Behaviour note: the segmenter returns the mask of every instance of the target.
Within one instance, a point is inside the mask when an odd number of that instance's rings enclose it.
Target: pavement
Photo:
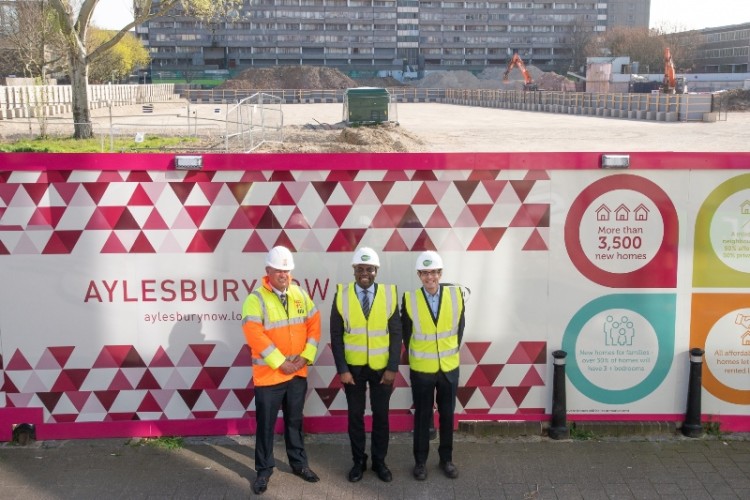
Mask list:
[[[292,473],[285,455],[282,436],[277,436],[275,451],[277,466],[266,493],[256,497],[252,492],[254,440],[252,436],[185,438],[181,447],[170,449],[135,438],[31,442],[24,446],[7,443],[0,446],[0,499],[96,499],[107,498],[140,499],[221,499],[244,498],[283,499],[700,499],[750,499],[750,435],[707,435],[696,439],[668,433],[659,436],[553,440],[543,436],[509,437],[478,437],[460,432],[456,434],[453,458],[461,473],[457,479],[446,478],[438,467],[437,441],[432,442],[426,481],[416,481],[412,476],[411,434],[403,433],[392,434],[387,461],[395,479],[385,484],[369,469],[360,483],[350,483],[346,478],[352,462],[346,434],[307,434],[306,445],[310,466],[322,479],[317,483],[306,483]]]

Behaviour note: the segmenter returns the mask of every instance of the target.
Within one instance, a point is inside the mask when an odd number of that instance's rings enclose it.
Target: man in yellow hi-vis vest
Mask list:
[[[330,321],[331,345],[337,369],[345,391],[348,407],[348,430],[354,464],[348,475],[349,481],[354,482],[361,480],[367,467],[366,438],[364,416],[366,405],[366,393],[369,385],[372,416],[371,452],[372,456],[372,469],[382,481],[392,482],[392,474],[385,462],[389,439],[389,403],[401,353],[401,324],[399,315],[397,290],[395,286],[374,283],[381,263],[377,254],[372,248],[362,247],[355,252],[352,262],[355,282],[347,284],[339,284],[333,303]]]
[[[401,314],[404,343],[409,356],[410,380],[415,411],[414,419],[413,450],[415,464],[413,475],[418,480],[425,480],[427,476],[426,463],[429,451],[430,427],[435,401],[439,415],[439,466],[446,476],[453,479],[458,477],[458,470],[452,460],[453,445],[454,415],[459,376],[459,350],[462,340],[465,322],[463,297],[459,287],[440,284],[443,266],[442,258],[435,251],[425,251],[419,255],[416,265],[417,274],[423,286],[414,292],[406,292],[403,297]]]
[[[291,252],[286,247],[276,246],[268,252],[265,262],[266,275],[263,279],[263,286],[249,294],[244,302],[242,310],[242,328],[252,353],[253,375],[255,389],[256,427],[255,466],[257,474],[252,486],[254,494],[265,493],[275,466],[273,452],[274,428],[280,407],[283,412],[285,445],[290,466],[295,474],[309,482],[316,482],[320,479],[309,467],[304,444],[303,427],[303,409],[307,388],[307,366],[314,362],[320,338],[320,314],[307,292],[292,283],[291,272],[295,267]]]

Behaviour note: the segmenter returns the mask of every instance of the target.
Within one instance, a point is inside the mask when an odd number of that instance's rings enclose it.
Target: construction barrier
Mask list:
[[[377,281],[396,284],[400,293],[420,287],[413,262],[424,249],[438,249],[444,261],[443,282],[461,288],[466,302],[466,329],[461,346],[457,420],[550,421],[554,351],[566,352],[565,410],[570,421],[683,421],[690,349],[704,349],[702,413],[726,430],[750,431],[750,153],[638,153],[611,155],[588,153],[197,154],[184,159],[172,154],[0,154],[0,440],[9,440],[14,425],[33,424],[38,439],[122,436],[241,434],[254,431],[254,390],[250,357],[241,328],[241,307],[246,295],[260,286],[266,251],[280,243],[295,251],[294,281],[308,291],[322,314],[323,334],[309,377],[305,425],[308,432],[346,432],[346,402],[331,354],[328,320],[337,283],[352,281],[351,253],[362,244],[377,249],[382,263]],[[412,406],[408,367],[402,359],[391,400],[391,430],[411,430]]]

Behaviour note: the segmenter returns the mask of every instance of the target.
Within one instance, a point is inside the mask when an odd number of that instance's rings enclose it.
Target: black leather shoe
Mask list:
[[[393,479],[392,474],[388,467],[384,464],[373,464],[372,470],[376,473],[380,480],[387,482],[391,482]]]
[[[422,481],[426,479],[427,475],[425,464],[416,464],[414,468],[413,473],[414,476],[416,480]]]
[[[355,463],[349,473],[348,478],[349,482],[357,482],[361,480],[363,476],[363,474],[366,469],[366,463]]]
[[[440,467],[444,473],[448,478],[454,479],[458,477],[459,473],[457,468],[452,462],[448,461],[449,462],[440,462]]]
[[[253,492],[257,495],[264,493],[267,489],[269,478],[264,476],[260,476],[255,479],[252,485]]]
[[[302,467],[301,469],[297,469],[293,471],[295,475],[299,476],[306,481],[312,483],[317,482],[320,480],[316,473],[315,473],[308,467]]]

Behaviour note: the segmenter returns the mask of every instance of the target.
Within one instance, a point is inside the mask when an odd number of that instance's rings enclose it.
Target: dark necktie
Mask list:
[[[369,295],[367,291],[363,289],[362,296],[362,308],[364,315],[366,318],[369,316],[370,308],[370,304]]]
[[[286,293],[282,293],[281,295],[280,293],[280,299],[281,303],[285,310],[287,309],[287,297]]]

